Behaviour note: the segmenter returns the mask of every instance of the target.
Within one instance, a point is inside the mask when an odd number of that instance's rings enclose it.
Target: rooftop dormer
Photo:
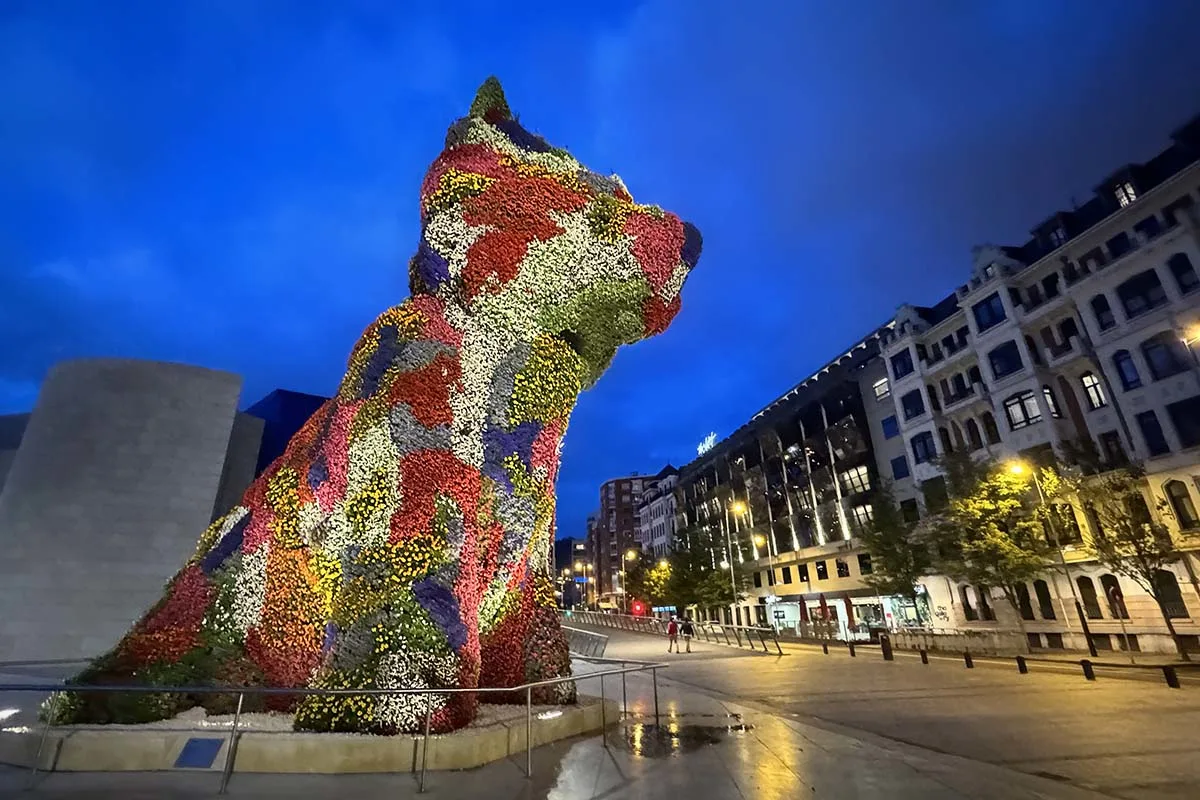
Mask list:
[[[1115,211],[1132,205],[1148,188],[1143,176],[1143,166],[1139,164],[1129,164],[1116,171],[1103,182],[1095,188],[1096,194],[1102,197],[1110,210]]]

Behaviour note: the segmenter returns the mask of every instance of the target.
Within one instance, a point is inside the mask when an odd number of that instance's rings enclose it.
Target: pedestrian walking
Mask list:
[[[689,616],[685,617],[680,627],[680,631],[683,637],[685,644],[687,653],[691,653],[691,648],[690,643],[694,635],[694,628]]]
[[[678,645],[679,626],[676,617],[672,616],[668,625],[667,630],[669,640],[668,647],[668,653],[672,652],[672,647],[677,654],[679,652]]]

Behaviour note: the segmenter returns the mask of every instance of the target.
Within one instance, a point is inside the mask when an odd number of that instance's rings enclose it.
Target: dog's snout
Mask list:
[[[683,261],[688,265],[689,269],[695,267],[699,259],[702,248],[702,237],[698,228],[690,222],[683,222],[685,239],[681,254]]]

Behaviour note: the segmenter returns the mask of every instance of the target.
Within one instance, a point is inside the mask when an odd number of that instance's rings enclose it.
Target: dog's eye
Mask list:
[[[569,330],[564,330],[558,334],[558,337],[570,346],[573,351],[578,355],[582,357],[582,353],[583,345],[581,337],[573,331]]]

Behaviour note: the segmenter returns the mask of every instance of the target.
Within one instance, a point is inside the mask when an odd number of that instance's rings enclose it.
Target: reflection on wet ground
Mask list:
[[[653,758],[663,758],[688,753],[720,743],[730,736],[743,734],[754,727],[743,722],[740,715],[695,714],[683,716],[671,716],[658,722],[626,721],[620,729],[620,735],[611,737],[610,744],[627,750],[636,757]]]

